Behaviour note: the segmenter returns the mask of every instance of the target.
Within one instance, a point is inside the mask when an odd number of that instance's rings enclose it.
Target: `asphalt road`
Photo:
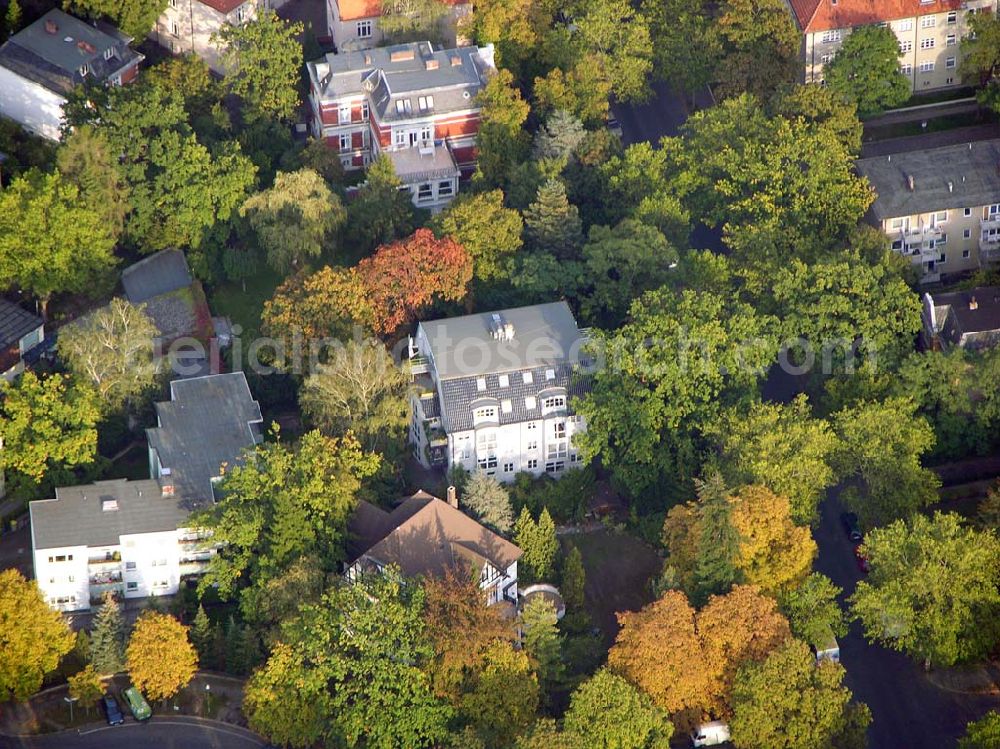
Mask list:
[[[122,726],[85,729],[79,734],[71,732],[20,739],[0,739],[0,745],[18,749],[258,749],[267,745],[263,740],[244,729],[234,726],[180,717],[154,718],[147,723],[127,722]]]
[[[967,723],[980,717],[990,709],[1000,709],[1000,696],[958,694],[939,689],[927,679],[921,666],[902,654],[876,645],[869,645],[863,638],[860,625],[855,622],[846,638],[840,640],[841,660],[847,671],[846,682],[856,698],[870,706],[874,720],[869,730],[869,746],[873,749],[950,749],[964,732]],[[823,504],[821,525],[814,534],[819,547],[819,557],[814,568],[829,577],[849,596],[862,575],[856,565],[852,545],[844,533],[839,521],[840,507],[832,490],[831,497]]]
[[[652,83],[653,97],[644,104],[614,103],[612,109],[622,128],[622,141],[626,146],[645,141],[657,145],[663,136],[674,136],[688,117],[689,110],[686,102],[663,82]]]

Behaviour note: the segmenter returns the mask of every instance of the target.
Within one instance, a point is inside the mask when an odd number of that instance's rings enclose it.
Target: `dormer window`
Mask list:
[[[434,105],[434,101],[433,96],[420,96],[418,99],[418,104],[420,111],[425,112],[433,109]]]
[[[529,385],[533,383],[533,374],[530,370],[522,373],[523,384],[529,384]]]
[[[412,110],[411,99],[400,99],[396,101],[396,110],[398,114],[411,114]]]
[[[496,420],[497,416],[497,408],[492,406],[490,407],[484,407],[476,409],[473,414],[475,423],[478,423],[482,421],[489,421]]]
[[[78,70],[81,77],[86,77],[90,71],[88,64],[83,64]]]
[[[103,54],[104,60],[110,60],[114,56],[115,52],[114,48],[112,47],[105,50]]]

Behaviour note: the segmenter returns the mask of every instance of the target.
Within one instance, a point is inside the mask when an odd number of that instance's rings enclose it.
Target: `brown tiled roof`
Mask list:
[[[804,32],[810,32],[849,28],[864,25],[961,9],[963,0],[933,0],[929,3],[917,0],[820,0],[789,0],[800,29]]]
[[[348,21],[366,18],[374,18],[382,15],[382,5],[381,0],[335,0],[337,3],[341,21]],[[448,5],[458,5],[465,4],[469,0],[442,0]]]
[[[205,5],[223,14],[228,14],[246,2],[246,0],[199,0]]]
[[[486,560],[503,571],[523,555],[519,548],[483,526],[464,513],[445,502],[421,491],[405,500],[390,513],[361,501],[348,524],[348,532],[353,540],[353,560],[365,555],[384,565],[393,564],[398,565],[405,576],[440,575],[461,560],[478,567]]]

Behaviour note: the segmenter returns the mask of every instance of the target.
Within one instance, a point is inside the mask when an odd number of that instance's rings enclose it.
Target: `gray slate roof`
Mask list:
[[[859,173],[868,179],[878,196],[870,211],[880,221],[892,218],[936,211],[1000,203],[1000,138],[983,141],[863,159],[856,162]],[[911,175],[914,181],[914,191],[910,192],[908,180]]]
[[[18,344],[21,338],[43,325],[42,319],[26,311],[16,304],[0,299],[0,350]]]
[[[57,93],[65,94],[84,81],[78,70],[86,64],[95,80],[102,81],[132,62],[143,57],[128,46],[130,38],[108,24],[100,23],[92,25],[54,8],[36,21],[10,38],[0,49],[0,65]],[[55,23],[55,34],[46,30],[46,22]],[[115,50],[109,60],[104,58],[104,54],[109,49]]]
[[[953,344],[959,344],[963,336],[1000,331],[1000,287],[978,287],[961,291],[930,295],[935,309],[935,315],[941,336]],[[970,304],[974,298],[976,309],[970,309]]]
[[[124,478],[56,489],[56,498],[31,502],[29,506],[34,549],[43,549],[83,545],[94,547],[118,545],[120,535],[168,531],[181,527],[189,513],[180,497],[163,497],[159,483],[154,480],[129,481]],[[116,500],[118,509],[109,511],[103,509],[103,500]]]
[[[474,98],[484,84],[486,71],[493,69],[492,47],[479,48],[474,46],[434,51],[430,42],[415,42],[374,49],[327,55],[319,60],[308,63],[309,72],[322,98],[339,98],[368,92],[377,121],[384,123],[399,119],[409,119],[420,115],[417,95],[432,94],[435,101],[430,114],[474,108]],[[409,100],[410,111],[398,114],[395,101]],[[412,59],[399,59],[403,55],[412,51]]]
[[[163,250],[132,265],[122,271],[122,283],[128,300],[134,304],[141,304],[156,296],[189,286],[193,281],[184,253],[178,250]]]
[[[155,403],[159,427],[146,429],[150,448],[157,452],[162,468],[170,468],[177,492],[193,507],[213,500],[212,479],[221,475],[222,464],[234,465],[241,461],[244,450],[252,447],[261,440],[260,427],[262,416],[259,405],[253,398],[243,371],[171,381],[171,401]]]

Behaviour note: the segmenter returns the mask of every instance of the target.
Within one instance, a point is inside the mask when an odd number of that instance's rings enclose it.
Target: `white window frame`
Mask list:
[[[840,42],[842,38],[842,31],[838,29],[836,30],[829,30],[824,32],[821,38],[821,43],[826,44]]]
[[[340,133],[339,136],[339,149],[341,152],[348,151],[352,149],[352,134],[348,133]]]
[[[933,72],[935,68],[935,64],[934,61],[925,61],[920,63],[919,68],[919,72],[926,73]]]
[[[356,37],[363,39],[367,39],[372,37],[373,29],[372,20],[363,20],[356,23]]]
[[[913,46],[913,41],[908,39],[909,40],[903,40],[899,42],[900,54],[906,54],[912,52]]]
[[[946,22],[947,25],[956,25],[958,20],[957,15],[957,11],[951,11],[947,13]]]
[[[946,69],[955,69],[957,64],[957,58],[954,56],[947,57],[945,62]]]
[[[900,71],[902,75],[908,76],[912,76],[913,72],[913,65],[910,63],[905,63],[900,66]]]
[[[927,50],[934,49],[936,45],[936,40],[932,37],[925,37],[920,40],[919,46],[921,50]]]
[[[897,27],[896,27],[898,31],[912,31],[912,19],[906,19],[898,22]]]
[[[933,15],[926,15],[921,17],[920,24],[920,28],[924,29],[933,28],[936,26],[936,17]]]

